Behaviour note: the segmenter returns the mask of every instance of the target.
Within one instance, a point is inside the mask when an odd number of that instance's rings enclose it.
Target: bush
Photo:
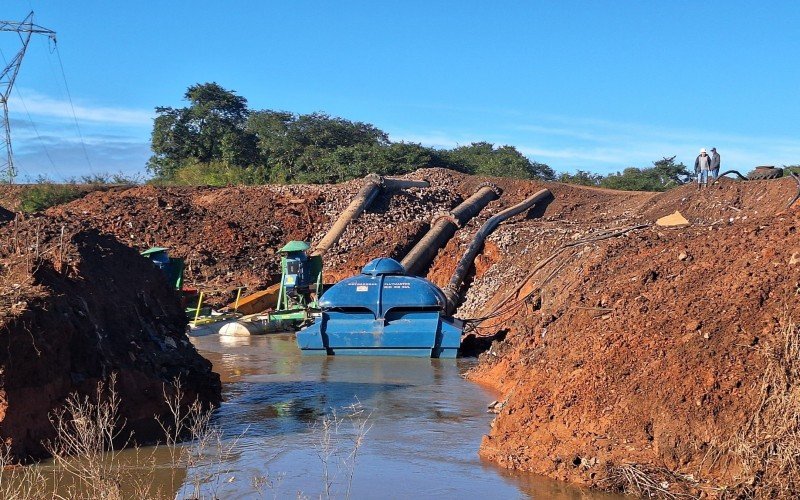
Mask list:
[[[213,162],[209,163],[193,162],[176,170],[169,182],[169,184],[198,186],[196,185],[217,186],[260,184],[268,183],[269,173],[265,167],[240,167],[232,166],[223,162]]]
[[[789,175],[790,173],[799,174],[800,176],[800,165],[785,165],[783,166],[785,173],[785,175]]]
[[[20,210],[28,213],[41,211],[53,206],[66,203],[82,197],[86,191],[74,184],[57,184],[48,181],[37,184],[30,187],[23,192],[21,196]]]

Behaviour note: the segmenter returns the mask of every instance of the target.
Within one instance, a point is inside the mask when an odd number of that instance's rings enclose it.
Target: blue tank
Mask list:
[[[321,313],[312,324],[297,332],[297,343],[303,353],[339,355],[380,355],[455,358],[460,346],[462,327],[461,320],[441,316],[446,300],[441,290],[425,278],[407,275],[401,263],[389,258],[378,258],[368,263],[359,275],[342,280],[325,292],[319,301]]]

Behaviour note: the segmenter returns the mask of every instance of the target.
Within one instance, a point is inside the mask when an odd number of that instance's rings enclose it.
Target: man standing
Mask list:
[[[710,169],[713,177],[713,181],[716,181],[719,175],[720,167],[720,156],[717,152],[716,148],[712,146],[711,150],[710,161]]]
[[[697,175],[698,190],[705,186],[707,187],[709,171],[711,163],[706,151],[703,147],[695,162],[695,172]]]

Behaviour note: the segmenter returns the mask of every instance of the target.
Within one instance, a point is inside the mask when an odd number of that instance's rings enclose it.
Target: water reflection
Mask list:
[[[363,407],[371,427],[358,456],[352,483],[352,498],[593,498],[609,498],[540,477],[502,470],[477,458],[477,450],[483,433],[488,430],[491,417],[484,408],[496,396],[462,378],[462,374],[475,361],[403,358],[300,356],[291,334],[229,339],[212,336],[192,338],[200,352],[213,362],[223,379],[224,403],[214,417],[229,442],[236,441],[235,452],[226,458],[229,471],[222,480],[223,490],[215,493],[226,498],[249,498],[254,495],[253,478],[268,477],[272,486],[265,496],[295,496],[299,492],[311,497],[321,494],[326,481],[332,483],[334,496],[343,496],[349,481],[347,461],[358,433],[351,420],[341,419],[355,403]],[[341,420],[332,439],[337,447],[328,464],[322,460],[321,443],[324,437],[320,422],[336,413]],[[326,465],[330,475],[323,478]]]

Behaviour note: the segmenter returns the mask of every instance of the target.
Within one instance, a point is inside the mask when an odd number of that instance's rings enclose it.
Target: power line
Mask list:
[[[56,52],[64,84],[71,110],[77,132],[79,136],[83,152],[91,174],[95,174],[87,151],[86,146],[78,121],[70,91],[67,82],[62,60],[57,46],[55,46],[55,54]]]

